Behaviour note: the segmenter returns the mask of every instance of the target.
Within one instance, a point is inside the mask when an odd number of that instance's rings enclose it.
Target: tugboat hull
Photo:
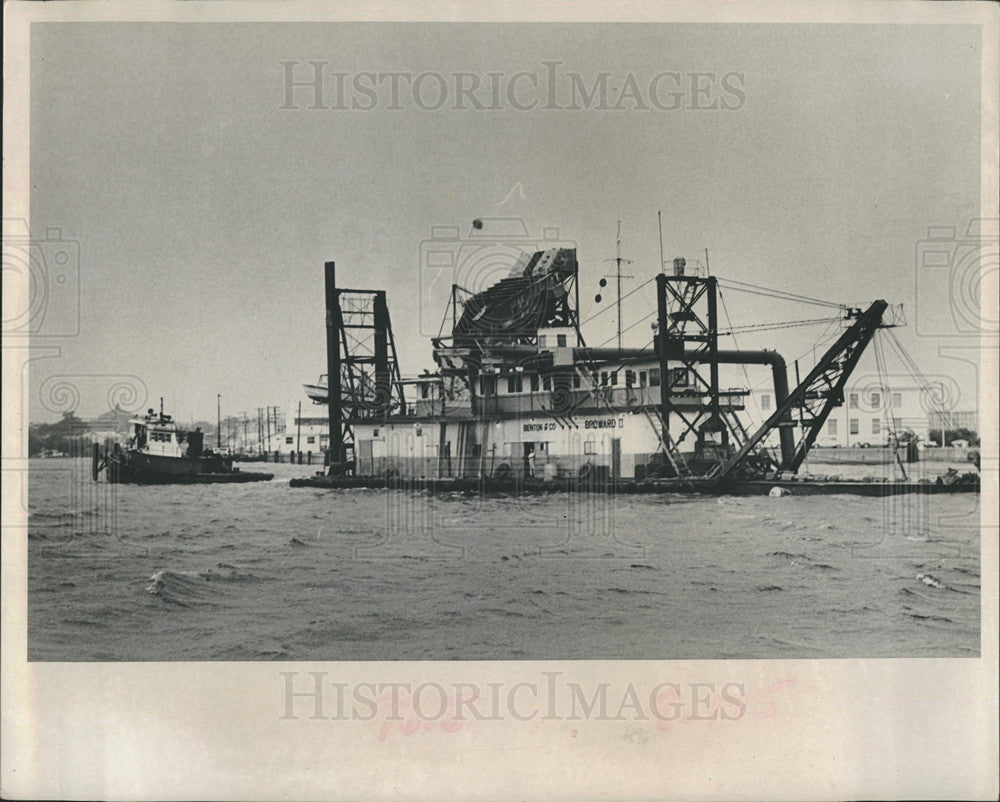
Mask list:
[[[108,483],[155,484],[241,483],[271,480],[274,474],[265,473],[245,472],[232,468],[230,463],[219,457],[198,457],[190,458],[164,457],[131,451],[108,455],[104,467]]]

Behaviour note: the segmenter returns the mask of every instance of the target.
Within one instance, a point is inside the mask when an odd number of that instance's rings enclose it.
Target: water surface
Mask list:
[[[978,656],[980,648],[979,497],[974,495],[877,499],[846,496],[767,498],[661,496],[515,496],[430,495],[407,491],[291,489],[287,479],[313,471],[299,466],[267,466],[278,473],[272,482],[242,485],[134,487],[91,483],[87,460],[32,460],[30,473],[28,563],[28,659],[61,661],[637,659],[934,657]],[[846,465],[826,470],[844,474]]]

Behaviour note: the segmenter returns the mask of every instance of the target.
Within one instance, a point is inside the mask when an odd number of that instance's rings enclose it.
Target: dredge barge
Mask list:
[[[685,492],[742,494],[856,493],[877,496],[905,493],[978,492],[979,476],[970,474],[934,481],[812,481],[795,477],[832,409],[844,404],[844,388],[862,353],[880,328],[896,324],[883,320],[889,304],[879,299],[865,309],[843,307],[843,332],[792,390],[785,361],[777,352],[719,349],[718,278],[679,259],[655,276],[657,303],[651,348],[588,348],[581,333],[578,305],[578,267],[575,249],[558,247],[523,255],[502,280],[475,293],[454,283],[441,333],[431,341],[437,371],[405,380],[400,372],[385,291],[338,288],[334,262],[326,263],[327,374],[305,388],[314,402],[326,404],[330,423],[329,469],[323,474],[291,481],[294,487],[404,487],[457,491],[542,492],[599,488],[616,492]],[[747,389],[721,387],[720,366],[766,367],[776,404],[763,424],[750,428],[744,420]]]

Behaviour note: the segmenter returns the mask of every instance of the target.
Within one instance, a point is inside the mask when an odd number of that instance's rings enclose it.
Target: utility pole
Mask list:
[[[621,286],[621,282],[623,278],[635,278],[630,275],[623,276],[621,271],[622,263],[631,264],[632,260],[621,258],[621,221],[619,220],[617,224],[616,247],[616,258],[604,261],[614,262],[616,266],[617,290],[617,334],[618,350],[622,351],[622,326],[621,303],[622,299]]]
[[[296,452],[300,451],[301,416],[301,412],[302,404],[300,400],[298,403],[298,413],[296,421],[297,425],[296,438]]]

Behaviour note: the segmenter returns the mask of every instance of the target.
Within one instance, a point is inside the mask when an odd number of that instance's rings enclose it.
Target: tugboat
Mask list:
[[[158,415],[150,408],[146,415],[133,418],[129,421],[130,435],[125,449],[118,442],[101,456],[99,444],[93,444],[92,477],[95,482],[103,470],[109,483],[167,484],[186,483],[239,483],[271,480],[274,474],[243,472],[234,467],[232,458],[204,449],[204,437],[200,429],[185,432],[180,429],[169,415],[164,415],[162,406]]]

